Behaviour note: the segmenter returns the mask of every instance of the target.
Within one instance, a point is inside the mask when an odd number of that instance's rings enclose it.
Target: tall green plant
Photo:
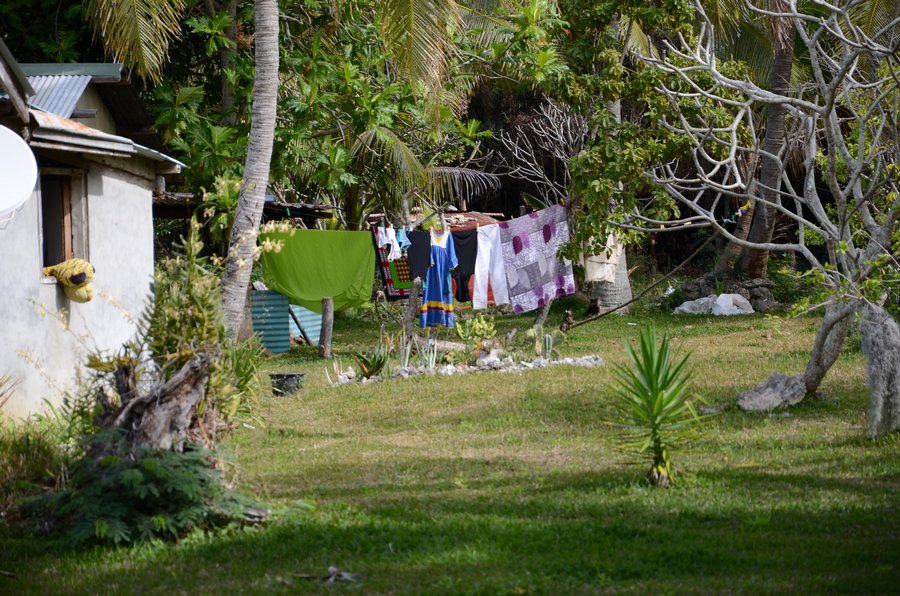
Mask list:
[[[623,430],[623,447],[634,451],[650,460],[651,467],[647,478],[653,485],[667,487],[672,479],[672,466],[670,454],[672,448],[690,436],[695,426],[705,418],[698,415],[689,397],[688,386],[691,376],[686,367],[688,355],[679,360],[673,356],[666,335],[658,345],[655,328],[651,325],[641,330],[639,351],[628,344],[627,349],[633,368],[620,365],[615,369],[619,384],[616,393],[618,400],[616,404],[617,423]]]

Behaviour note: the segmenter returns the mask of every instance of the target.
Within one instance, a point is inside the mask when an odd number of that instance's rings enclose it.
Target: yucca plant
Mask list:
[[[616,405],[617,423],[623,430],[623,447],[634,451],[650,460],[651,468],[647,476],[652,485],[668,487],[673,477],[670,453],[673,447],[693,434],[693,429],[705,418],[698,415],[689,397],[688,386],[690,375],[686,367],[688,354],[679,360],[674,357],[670,349],[668,338],[664,335],[658,345],[654,326],[648,326],[641,331],[639,352],[628,343],[627,348],[633,367],[618,366],[616,372],[618,383],[616,394],[619,399]]]

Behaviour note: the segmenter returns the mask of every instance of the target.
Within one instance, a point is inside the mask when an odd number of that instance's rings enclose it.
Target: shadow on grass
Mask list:
[[[357,505],[332,502],[309,514],[290,514],[263,528],[235,532],[173,546],[113,551],[65,552],[31,552],[31,561],[13,555],[6,564],[24,566],[28,579],[15,585],[25,591],[70,593],[152,591],[318,591],[326,588],[299,578],[297,574],[323,574],[330,564],[362,575],[362,584],[345,586],[366,593],[587,593],[611,591],[720,592],[889,592],[895,590],[900,573],[897,556],[900,517],[894,496],[900,483],[896,474],[872,482],[746,469],[709,472],[668,491],[656,490],[634,481],[635,472],[561,473],[477,482],[464,489],[442,483],[381,489],[367,498],[349,489],[342,496]]]

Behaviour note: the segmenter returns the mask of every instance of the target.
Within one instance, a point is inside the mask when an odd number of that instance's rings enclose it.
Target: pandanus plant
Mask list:
[[[631,368],[621,365],[615,370],[618,380],[616,409],[618,426],[623,429],[623,447],[634,451],[650,460],[651,468],[647,477],[654,486],[668,487],[673,477],[670,453],[673,447],[690,436],[704,417],[698,415],[690,398],[688,387],[691,375],[686,368],[687,355],[679,360],[673,356],[666,335],[658,345],[654,326],[648,326],[641,331],[639,351],[627,344],[627,351],[632,364]]]

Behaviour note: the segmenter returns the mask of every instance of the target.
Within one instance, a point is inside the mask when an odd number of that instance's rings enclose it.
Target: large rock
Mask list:
[[[805,385],[801,377],[796,376],[792,377],[777,373],[772,375],[765,381],[754,388],[743,393],[739,397],[737,404],[740,409],[747,411],[769,411],[799,403],[806,395]]]
[[[708,274],[699,278],[686,280],[682,285],[680,289],[685,300],[693,301],[710,295],[714,295],[721,291],[727,294],[738,294],[749,301],[754,312],[767,312],[779,305],[770,289],[775,286],[773,281],[762,278],[756,278],[748,280],[718,279],[712,274]]]

